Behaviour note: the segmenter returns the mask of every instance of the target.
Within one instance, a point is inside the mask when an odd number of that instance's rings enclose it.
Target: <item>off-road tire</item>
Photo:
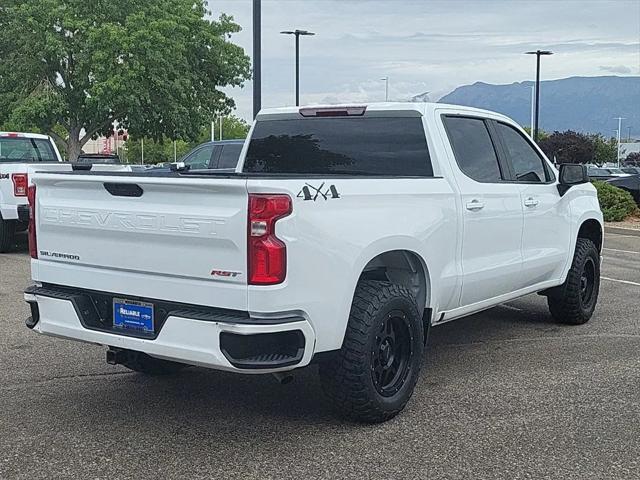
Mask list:
[[[389,420],[403,410],[411,396],[418,378],[423,358],[424,344],[423,340],[424,330],[421,312],[412,293],[403,286],[387,282],[366,280],[357,285],[342,348],[333,358],[320,364],[319,372],[322,386],[333,408],[339,415],[358,422],[375,423]],[[401,350],[394,358],[405,358],[403,372],[389,388],[389,392],[381,393],[382,387],[377,372],[381,370],[380,353],[383,343],[392,338],[387,336],[383,342],[378,341],[381,335],[386,335],[381,329],[392,322],[397,326],[400,340],[386,353]],[[385,358],[388,363],[392,358]],[[404,350],[399,345],[405,345]]]
[[[131,370],[144,374],[152,376],[157,376],[174,374],[189,366],[185,364],[155,358],[140,352],[129,352],[128,359],[121,364]]]
[[[13,247],[15,239],[15,221],[11,220],[5,220],[0,217],[0,253],[4,253],[9,251]]]
[[[600,276],[600,257],[596,246],[592,241],[584,238],[578,238],[576,245],[573,261],[565,282],[548,293],[548,304],[552,317],[557,321],[565,324],[578,325],[586,323],[591,317],[595,309],[599,292]],[[593,275],[593,279],[587,278],[587,282],[592,282],[591,286],[587,284],[588,298],[585,296],[585,278]]]

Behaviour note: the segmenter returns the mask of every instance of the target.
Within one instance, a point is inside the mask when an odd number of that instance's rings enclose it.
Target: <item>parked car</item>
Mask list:
[[[608,183],[624,190],[630,193],[633,197],[636,203],[640,206],[640,174],[638,175],[630,175],[626,177],[621,177],[615,178],[608,180]]]
[[[120,164],[121,161],[118,155],[114,154],[90,153],[83,153],[78,156],[77,163],[82,164]]]
[[[27,193],[29,182],[29,175],[35,165],[42,169],[48,169],[57,168],[62,159],[56,145],[50,137],[41,134],[10,132],[0,132],[0,253],[4,253],[13,245],[15,233],[26,230],[28,219]]]
[[[228,140],[208,142],[197,147],[183,157],[180,161],[189,166],[191,170],[200,169],[235,169],[238,163],[241,151],[244,144],[244,139],[239,139],[235,140]]]
[[[613,178],[613,175],[607,169],[595,166],[587,165],[587,174],[591,180],[600,180],[604,181]]]
[[[613,178],[621,177],[625,177],[629,175],[629,173],[625,173],[622,169],[613,167],[600,167],[588,165],[587,168],[587,174],[591,180],[600,180],[604,181]]]
[[[628,173],[624,172],[621,168],[613,167],[607,167],[607,169],[613,177],[625,177],[631,175]]]
[[[640,167],[634,167],[628,166],[626,167],[622,167],[621,170],[625,173],[629,174],[634,175],[640,174]]]
[[[402,411],[417,383],[430,328],[535,292],[546,295],[551,314],[558,322],[575,325],[590,320],[598,298],[603,222],[595,188],[589,183],[584,165],[563,164],[558,172],[517,123],[498,113],[446,104],[388,103],[360,106],[291,107],[261,111],[235,173],[201,170],[168,172],[163,176],[36,173],[30,190],[32,278],[37,283],[24,292],[32,311],[26,325],[37,333],[108,346],[107,361],[146,374],[176,372],[190,364],[245,374],[274,373],[285,379],[295,370],[317,362],[323,388],[335,408],[342,414],[362,422],[381,422]]]
[[[244,139],[239,139],[235,140],[228,140],[208,142],[200,145],[191,150],[176,163],[169,163],[157,166],[147,172],[153,175],[160,175],[177,168],[187,168],[190,170],[216,170],[230,172],[234,171],[238,162],[244,143]]]

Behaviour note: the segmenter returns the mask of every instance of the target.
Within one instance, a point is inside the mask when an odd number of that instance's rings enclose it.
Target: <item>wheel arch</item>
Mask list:
[[[421,313],[424,327],[424,339],[426,343],[432,319],[433,310],[430,306],[432,299],[432,287],[430,273],[425,259],[414,248],[397,248],[386,250],[379,250],[363,263],[353,289],[353,295],[358,284],[362,280],[379,280],[392,282],[403,286],[413,293]]]
[[[601,211],[587,211],[582,214],[579,220],[573,225],[571,241],[569,248],[567,260],[561,278],[561,283],[565,281],[572,264],[578,238],[586,238],[594,242],[599,253],[601,254],[604,243],[604,229]]]
[[[602,226],[600,222],[594,218],[588,218],[583,220],[579,227],[576,239],[579,238],[585,238],[591,240],[596,246],[598,252],[602,252],[603,242],[603,231]]]
[[[413,293],[419,306],[425,309],[430,303],[430,297],[431,291],[428,270],[424,259],[415,251],[403,249],[397,249],[378,253],[365,264],[361,271],[358,282],[364,279],[379,280],[384,280],[404,286]]]

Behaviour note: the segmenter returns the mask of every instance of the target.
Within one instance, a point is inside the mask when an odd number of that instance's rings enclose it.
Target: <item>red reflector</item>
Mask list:
[[[282,283],[286,276],[286,246],[275,234],[275,225],[278,220],[292,213],[292,200],[288,195],[274,194],[249,194],[248,223],[248,261],[249,285],[270,285]]]
[[[314,107],[306,107],[299,110],[300,114],[305,117],[331,117],[354,116],[363,116],[366,110],[366,106],[337,106],[335,107],[322,107],[318,108]]]
[[[28,186],[29,219],[28,226],[28,237],[29,249],[31,258],[38,259],[36,233],[36,186],[34,185]]]
[[[28,180],[28,175],[21,173],[19,174],[12,174],[11,177],[13,182],[14,190],[14,196],[19,197],[23,197],[27,196]]]

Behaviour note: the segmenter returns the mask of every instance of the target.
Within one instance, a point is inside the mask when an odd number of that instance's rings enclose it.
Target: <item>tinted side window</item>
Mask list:
[[[198,149],[190,154],[184,159],[184,163],[189,166],[193,169],[208,169],[214,146],[212,145],[208,145]]]
[[[516,180],[524,182],[546,182],[548,179],[548,175],[544,166],[543,160],[520,132],[508,125],[497,122],[497,129],[502,138],[505,147],[510,160],[513,167]]]
[[[239,144],[228,144],[223,146],[223,149],[218,162],[218,168],[236,168],[239,158],[243,145]]]
[[[461,170],[468,176],[476,181],[488,183],[502,180],[502,176],[496,153],[488,130],[485,123],[482,119],[453,116],[446,116],[443,120],[453,149],[456,160]]]
[[[298,174],[329,174],[403,176],[434,176],[428,150],[422,119],[417,117],[366,117],[343,117],[309,118],[257,121],[253,131],[244,165],[244,172]]]

